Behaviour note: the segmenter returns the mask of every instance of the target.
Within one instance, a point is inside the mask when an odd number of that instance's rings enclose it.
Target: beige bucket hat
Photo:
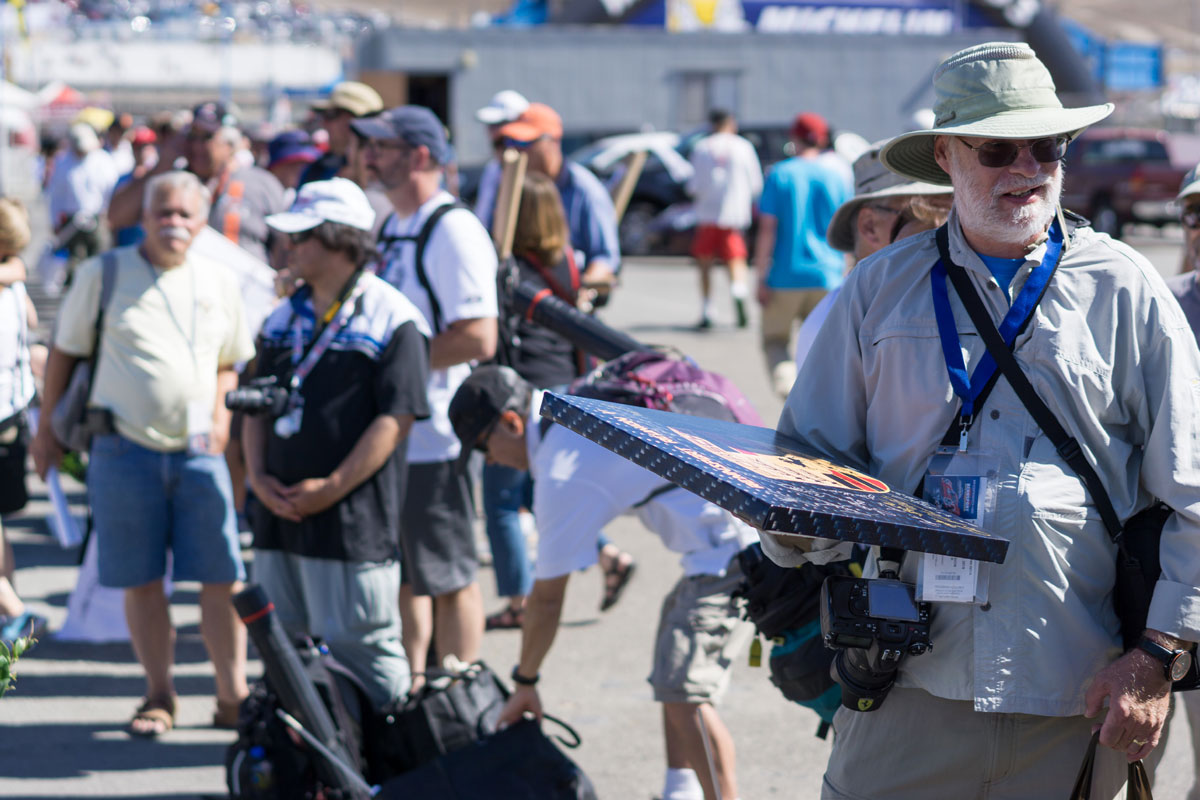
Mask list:
[[[935,122],[932,128],[903,134],[891,140],[881,151],[879,160],[891,170],[910,179],[934,184],[950,184],[950,179],[934,159],[934,138],[939,135],[973,136],[1000,139],[1031,139],[1064,134],[1073,138],[1084,129],[1108,117],[1115,107],[1110,103],[1073,109],[1063,108],[1049,71],[1026,43],[992,42],[970,47],[951,56],[938,67],[933,79],[936,101],[934,106]]]
[[[840,206],[835,213],[828,227],[826,237],[830,246],[842,252],[854,252],[854,232],[853,223],[855,212],[870,201],[897,196],[926,195],[947,195],[952,193],[953,187],[912,181],[887,169],[879,159],[879,153],[888,140],[882,140],[871,145],[853,164],[855,188],[855,195]]]

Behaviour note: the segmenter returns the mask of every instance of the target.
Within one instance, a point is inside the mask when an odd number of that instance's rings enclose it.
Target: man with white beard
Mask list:
[[[898,575],[932,603],[931,653],[902,659],[887,699],[839,710],[822,797],[898,800],[950,797],[1067,797],[1095,726],[1100,731],[1091,798],[1114,798],[1126,780],[1126,762],[1146,757],[1159,745],[1169,705],[1170,677],[1200,635],[1200,375],[1200,356],[1183,315],[1155,269],[1142,256],[1059,210],[1063,157],[1070,139],[1111,113],[1112,105],[1063,109],[1047,70],[1025,43],[989,43],[958,52],[937,68],[935,127],[895,137],[880,153],[885,166],[911,180],[953,185],[953,208],[946,227],[910,237],[861,262],[851,274],[817,337],[780,420],[779,430],[902,491],[923,487],[925,497],[1011,542],[1004,564],[987,566],[910,552],[899,558]],[[1157,499],[1172,509],[1161,534],[1161,571],[1141,642],[1124,654],[1113,604],[1116,550],[1090,492],[1003,376],[985,390],[995,366],[949,277],[970,283],[1036,391],[1094,466],[1122,523]],[[762,534],[764,550],[779,564],[837,560],[848,546],[838,542]]]

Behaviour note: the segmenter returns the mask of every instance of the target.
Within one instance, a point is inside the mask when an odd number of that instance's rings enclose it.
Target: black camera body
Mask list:
[[[903,657],[907,655],[918,656],[931,650],[930,632],[931,604],[915,600],[914,586],[891,577],[895,573],[884,573],[885,577],[866,579],[840,575],[829,575],[822,585],[819,607],[822,633],[826,647],[838,650],[831,671],[834,679],[842,688],[842,704],[851,710],[870,711],[879,708],[893,684],[896,672]]]
[[[225,405],[227,409],[253,416],[265,415],[271,418],[280,417],[287,409],[290,390],[277,384],[277,379],[273,376],[253,380],[246,386],[235,389],[225,395]]]

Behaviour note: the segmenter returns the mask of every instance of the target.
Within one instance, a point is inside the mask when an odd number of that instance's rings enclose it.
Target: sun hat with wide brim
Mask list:
[[[916,181],[946,185],[951,183],[949,176],[934,159],[934,140],[940,135],[1011,139],[1031,139],[1062,135],[1073,138],[1084,129],[1108,117],[1115,107],[1110,103],[1071,109],[1063,107],[1049,72],[1030,46],[1024,43],[994,42],[973,46],[951,56],[938,67],[933,78],[936,101],[934,107],[935,119],[933,128],[903,134],[891,140],[880,152],[881,162],[894,172]]]
[[[829,245],[842,252],[853,252],[855,247],[854,226],[854,215],[858,209],[874,200],[879,200],[899,196],[928,195],[948,195],[954,190],[949,186],[912,181],[887,169],[879,160],[879,154],[886,140],[872,144],[853,164],[856,194],[837,209],[828,227],[826,237]]]

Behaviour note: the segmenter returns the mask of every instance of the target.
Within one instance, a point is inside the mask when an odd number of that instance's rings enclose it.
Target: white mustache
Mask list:
[[[993,196],[1000,196],[1016,192],[1022,192],[1047,186],[1050,182],[1046,177],[1035,177],[1033,178],[1015,178],[1007,182],[1004,186],[999,186],[993,189]]]
[[[170,239],[174,239],[186,242],[190,242],[192,238],[192,233],[188,228],[181,226],[167,226],[160,229],[160,235]]]

